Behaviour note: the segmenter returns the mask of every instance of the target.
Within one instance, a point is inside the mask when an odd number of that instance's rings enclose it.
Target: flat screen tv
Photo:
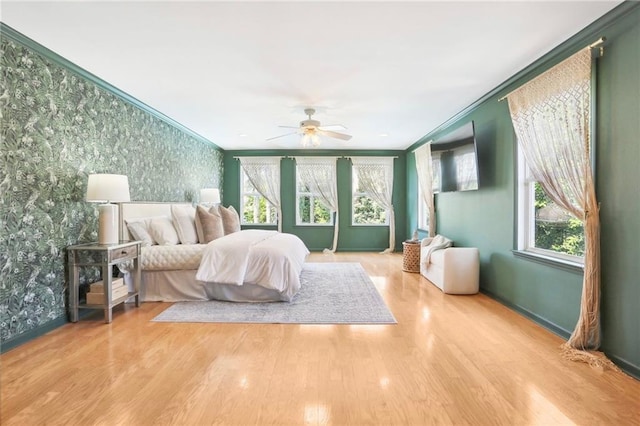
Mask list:
[[[464,191],[475,190],[479,189],[479,178],[476,141],[473,120],[465,125],[431,143],[432,166],[433,176],[433,187],[434,193],[441,192]]]

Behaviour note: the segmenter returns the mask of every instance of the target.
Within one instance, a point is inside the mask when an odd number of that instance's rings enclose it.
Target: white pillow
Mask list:
[[[148,229],[148,225],[150,221],[150,218],[136,218],[138,219],[127,220],[125,221],[127,225],[129,232],[134,240],[142,241],[142,246],[149,246],[157,244],[157,243],[149,233]]]
[[[199,240],[196,228],[195,219],[195,208],[187,205],[171,205],[171,211],[173,224],[181,243],[184,244],[197,244]]]
[[[161,245],[177,245],[180,241],[176,231],[169,217],[158,217],[150,219],[149,228],[149,233],[154,240]]]

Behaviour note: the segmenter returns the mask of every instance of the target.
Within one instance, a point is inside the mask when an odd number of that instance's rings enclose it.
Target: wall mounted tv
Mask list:
[[[432,166],[433,176],[433,193],[444,192],[478,190],[479,185],[479,177],[474,125],[473,120],[465,125],[431,143]]]

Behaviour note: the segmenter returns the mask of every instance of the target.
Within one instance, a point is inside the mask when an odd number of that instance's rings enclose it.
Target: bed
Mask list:
[[[185,203],[169,203],[133,202],[120,204],[120,237],[124,240],[140,239],[144,241],[141,253],[140,266],[142,270],[140,297],[142,301],[161,301],[168,302],[183,301],[220,300],[240,302],[290,301],[300,289],[300,271],[309,251],[299,238],[291,234],[260,230],[245,230],[229,233],[205,244],[199,243],[198,238],[193,231],[193,206]],[[154,241],[147,241],[138,234],[132,235],[138,225],[154,230]],[[132,280],[125,266],[123,270],[126,282],[131,285]],[[161,244],[151,244],[157,241]]]

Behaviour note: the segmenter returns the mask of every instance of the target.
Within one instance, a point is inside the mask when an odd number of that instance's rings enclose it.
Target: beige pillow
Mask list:
[[[199,240],[195,223],[195,208],[187,205],[171,205],[171,211],[173,224],[180,240],[181,244],[197,244]]]
[[[222,218],[224,231],[225,235],[240,231],[240,219],[238,214],[234,207],[229,205],[228,209],[221,205],[218,208],[219,213]]]
[[[195,218],[196,227],[200,243],[206,244],[225,235],[224,231],[222,218],[219,214],[217,208],[213,207],[207,212],[207,209],[201,206],[197,206]]]
[[[157,218],[152,218],[149,225],[149,233],[158,244],[163,245],[175,245],[180,242],[179,238],[171,220],[169,217],[159,217]]]

